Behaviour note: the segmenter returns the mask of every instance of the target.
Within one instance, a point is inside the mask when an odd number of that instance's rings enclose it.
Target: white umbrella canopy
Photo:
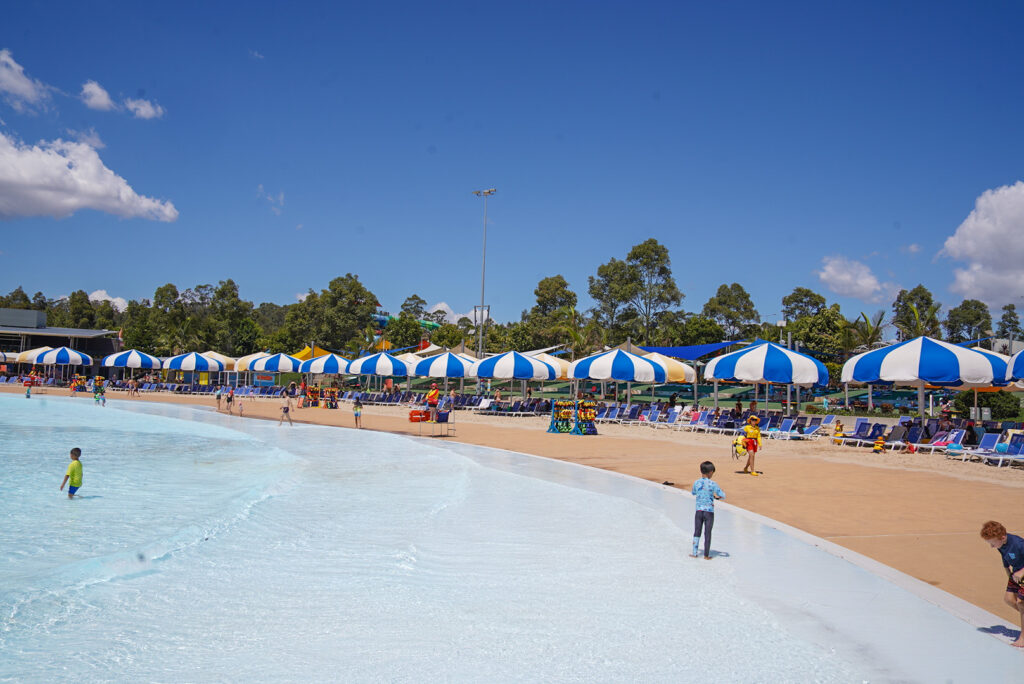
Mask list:
[[[229,371],[234,370],[236,359],[232,357],[225,355],[215,351],[210,350],[201,353],[202,356],[220,361],[223,365],[225,371]]]
[[[470,376],[499,379],[542,380],[551,380],[555,379],[557,371],[550,365],[533,357],[529,357],[514,351],[510,351],[485,359],[474,364],[470,369]]]
[[[697,376],[696,371],[693,367],[689,365],[670,357],[665,356],[656,352],[652,352],[643,355],[643,357],[660,364],[666,369],[666,382],[678,382],[691,383],[695,381]]]
[[[569,366],[569,377],[574,379],[609,380],[632,383],[637,382],[645,383],[649,382],[662,383],[666,381],[666,370],[664,366],[653,361],[619,349],[614,349],[574,361]]]
[[[567,379],[570,365],[570,361],[542,352],[532,355],[533,357],[545,362],[555,368],[557,374],[556,379]]]
[[[163,369],[192,372],[212,372],[221,371],[225,368],[222,363],[215,359],[203,356],[196,352],[191,352],[167,358],[163,363]]]
[[[54,347],[46,346],[36,348],[22,352],[17,355],[16,360],[19,363],[32,363],[32,361],[39,353],[51,350]]]
[[[249,370],[249,364],[254,360],[271,356],[271,354],[264,352],[257,352],[239,358],[235,361],[234,370],[239,372]]]
[[[410,373],[409,364],[385,352],[381,352],[352,360],[349,364],[348,375],[371,375],[401,377],[407,377]]]
[[[109,355],[103,358],[101,365],[105,367],[111,367],[141,369],[158,369],[162,368],[162,361],[156,357],[134,349],[124,350],[124,351]]]

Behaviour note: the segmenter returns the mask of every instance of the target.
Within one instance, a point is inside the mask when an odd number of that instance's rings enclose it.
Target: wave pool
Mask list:
[[[111,400],[105,410],[84,399],[0,396],[0,681],[45,681],[67,676],[91,681],[568,681],[593,682],[978,680],[1007,681],[1019,671],[1020,653],[903,588],[726,506],[719,511],[715,532],[716,561],[689,559],[692,498],[680,491],[579,466],[503,452],[355,430],[243,420],[196,408]],[[84,485],[74,501],[57,491],[73,446],[83,448]]]

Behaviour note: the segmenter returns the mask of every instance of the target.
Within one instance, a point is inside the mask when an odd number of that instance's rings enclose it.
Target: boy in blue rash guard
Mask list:
[[[716,482],[709,478],[715,471],[715,466],[708,460],[699,465],[702,477],[696,481],[691,489],[691,493],[696,497],[696,503],[695,524],[693,541],[692,556],[697,558],[702,527],[704,535],[704,559],[711,560],[710,554],[711,534],[714,521],[714,500],[725,498],[725,494]]]
[[[1009,534],[1004,526],[996,521],[987,521],[982,528],[980,535],[992,547],[999,551],[1004,568],[1008,575],[1008,582],[1003,600],[1020,615],[1021,632],[1017,639],[1010,645],[1020,648],[1024,648],[1024,539],[1016,535]]]

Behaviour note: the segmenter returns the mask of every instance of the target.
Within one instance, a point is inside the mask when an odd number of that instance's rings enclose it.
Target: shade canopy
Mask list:
[[[515,351],[511,351],[487,358],[474,364],[470,370],[470,375],[482,378],[531,380],[554,380],[557,376],[557,372],[551,365],[533,357],[529,357]]]
[[[548,354],[543,352],[530,355],[550,365],[555,368],[557,375],[557,379],[567,379],[569,370],[570,363],[568,360]]]
[[[250,371],[263,372],[279,372],[294,373],[298,372],[303,362],[298,359],[284,353],[279,353],[250,361],[248,367]]]
[[[102,361],[102,366],[107,367],[131,368],[140,369],[158,369],[162,368],[162,361],[156,357],[134,349],[130,349],[104,357]]]
[[[667,373],[665,367],[646,358],[618,349],[609,350],[570,363],[568,376],[573,379],[586,379],[606,381],[610,380],[623,382],[666,383]]]
[[[420,360],[413,368],[414,375],[426,377],[457,378],[467,377],[474,362],[450,352]]]
[[[848,360],[843,366],[841,378],[843,383],[886,384],[920,387],[927,385],[967,388],[986,387],[1006,383],[1007,363],[995,355],[986,355],[975,350],[922,336],[914,339],[857,355]]]
[[[249,370],[249,364],[254,360],[270,356],[270,354],[266,352],[257,352],[252,354],[246,355],[237,359],[235,363],[234,370],[238,372]]]
[[[322,348],[316,345],[312,348],[307,344],[302,350],[290,355],[303,361],[304,361],[334,353],[330,350]]]
[[[1011,357],[1007,365],[1007,371],[1004,377],[1007,381],[1014,380],[1024,380],[1024,349],[1020,352],[1018,352]]]
[[[234,370],[236,359],[212,350],[209,350],[201,353],[203,356],[217,360],[224,364],[224,370],[230,371]]]
[[[381,352],[354,360],[349,363],[348,373],[355,375],[371,375],[401,377],[407,377],[409,373],[409,367],[405,362],[385,352]]]
[[[643,355],[643,357],[661,365],[665,368],[667,377],[667,382],[676,382],[691,383],[696,381],[697,375],[696,371],[693,366],[656,352],[652,352]]]
[[[349,363],[349,360],[336,354],[331,353],[307,360],[302,362],[300,369],[301,373],[326,374],[346,374]]]
[[[0,351],[0,363],[16,362],[17,360],[18,353],[14,352],[4,352]]]
[[[758,383],[790,384],[800,386],[827,385],[829,378],[829,372],[822,363],[812,357],[786,348],[774,343],[762,341],[737,351],[712,359],[704,368],[704,379],[713,380]]]
[[[56,348],[50,349],[35,354],[29,362],[41,365],[87,366],[93,363],[92,357],[86,354],[64,346]]]
[[[17,355],[16,361],[20,363],[32,363],[35,357],[42,352],[54,349],[49,346],[44,346],[21,352]]]
[[[185,371],[197,371],[199,372],[222,371],[225,365],[218,360],[206,357],[196,352],[191,352],[166,359],[163,364],[163,369]]]

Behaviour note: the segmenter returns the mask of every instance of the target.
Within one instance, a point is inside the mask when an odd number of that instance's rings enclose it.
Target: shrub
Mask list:
[[[807,404],[805,407],[805,412],[808,414],[817,414],[822,412],[821,407],[815,404]]]
[[[1014,394],[1000,390],[995,392],[978,392],[978,407],[991,407],[992,420],[1005,420],[1014,419],[1019,416],[1021,409],[1019,398]],[[974,391],[964,391],[956,395],[953,402],[958,413],[963,416],[969,416],[974,403]]]

